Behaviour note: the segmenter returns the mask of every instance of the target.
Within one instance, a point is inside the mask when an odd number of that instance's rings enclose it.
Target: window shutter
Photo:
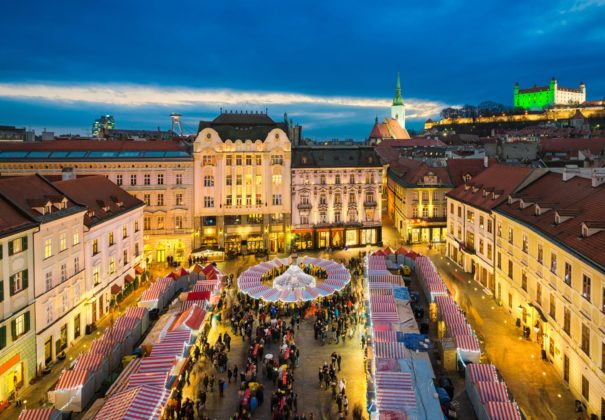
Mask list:
[[[30,328],[30,313],[29,311],[24,314],[24,315],[25,333],[29,332]]]
[[[27,250],[28,246],[28,238],[29,237],[26,236],[22,237],[22,248],[24,251]]]
[[[27,269],[22,272],[22,285],[23,285],[22,289],[24,290],[28,288],[28,269]]]
[[[8,254],[9,256],[13,255],[13,241],[9,241],[8,244]]]
[[[15,279],[14,275],[12,276],[10,276],[9,281],[10,285],[9,283],[10,288],[9,293],[10,291],[10,296],[13,296],[14,294],[15,284]]]
[[[11,326],[12,340],[15,341],[17,337],[16,336],[16,320],[12,320],[11,322]]]
[[[1,328],[0,326],[0,349],[2,349],[6,347],[6,326],[2,326]]]
[[[2,281],[0,281],[0,301],[1,303],[4,299],[4,282]]]

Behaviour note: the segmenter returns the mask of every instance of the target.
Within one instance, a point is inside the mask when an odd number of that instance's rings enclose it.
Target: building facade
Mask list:
[[[0,401],[4,401],[27,388],[31,379],[35,377],[37,371],[36,354],[34,291],[32,282],[34,257],[33,246],[33,237],[38,228],[38,224],[22,214],[17,206],[15,206],[0,193],[0,274]]]
[[[517,82],[514,87],[514,107],[524,109],[541,109],[555,105],[578,105],[586,102],[586,88],[585,84],[581,82],[578,88],[567,88],[559,86],[557,80],[553,77],[548,86],[534,86],[533,88],[521,89]]]
[[[506,200],[509,195],[525,182],[531,179],[532,172],[531,168],[523,167],[516,167],[497,164],[491,166],[471,180],[446,193],[448,214],[447,218],[446,255],[457,264],[462,267],[465,272],[472,273],[475,280],[495,293],[494,259],[495,255],[495,218],[492,213],[492,209]]]
[[[193,151],[194,163],[193,176],[195,188],[194,216],[196,245],[204,249],[223,249],[228,254],[245,254],[257,252],[277,253],[289,251],[291,210],[290,193],[291,142],[288,137],[288,122],[276,123],[265,113],[240,113],[224,112],[212,121],[201,121]]]
[[[605,260],[603,252],[605,248],[605,207],[603,201],[605,194],[605,173],[602,168],[593,170],[591,176],[584,178],[569,170],[563,174],[549,173],[509,196],[507,201],[494,209],[496,228],[496,260],[495,264],[496,298],[507,307],[526,337],[536,341],[541,345],[544,355],[554,366],[577,399],[585,403],[589,413],[602,417],[605,413],[605,283]]]
[[[387,212],[396,229],[403,239],[409,244],[420,243],[444,243],[446,239],[446,230],[447,206],[445,194],[464,181],[470,181],[472,177],[485,169],[487,162],[482,159],[449,159],[445,167],[434,167],[413,159],[400,158],[389,163],[387,175]]]
[[[177,261],[186,260],[194,246],[193,219],[191,210],[193,206],[193,160],[190,153],[178,144],[165,141],[105,141],[83,140],[53,140],[51,141],[16,144],[0,144],[0,174],[5,175],[30,175],[36,173],[44,175],[61,175],[64,168],[72,168],[76,176],[85,175],[103,175],[125,190],[145,203],[144,228],[144,260],[149,263],[166,261],[172,259]]]
[[[39,228],[33,235],[34,258],[33,263],[33,283],[34,287],[37,367],[41,368],[56,359],[57,355],[84,335],[83,322],[85,307],[85,275],[84,271],[83,218],[86,209],[71,199],[49,181],[38,175],[0,179],[0,192],[18,206],[20,211],[39,224]],[[29,284],[29,274],[23,274],[20,280],[23,287]]]
[[[75,201],[86,206],[86,213],[84,217],[84,266],[86,271],[85,290],[86,310],[82,320],[87,326],[95,323],[108,314],[111,305],[127,283],[133,283],[138,275],[144,268],[145,262],[143,258],[144,240],[143,242],[144,203],[126,192],[105,177],[99,176],[86,176],[58,181],[53,183]]]
[[[378,157],[371,146],[300,146],[293,150],[292,177],[292,245],[295,250],[338,248],[381,244],[382,188],[382,166]]]

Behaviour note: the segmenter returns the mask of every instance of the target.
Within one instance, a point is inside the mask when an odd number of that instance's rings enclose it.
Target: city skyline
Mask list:
[[[0,28],[2,48],[6,53],[0,62],[0,123],[83,134],[88,133],[95,117],[109,113],[116,117],[117,128],[169,129],[169,113],[182,112],[185,131],[194,134],[198,121],[216,115],[220,108],[254,111],[267,109],[276,120],[286,113],[304,128],[304,135],[319,139],[340,138],[364,139],[369,134],[374,118],[387,116],[397,72],[401,73],[403,96],[406,101],[409,127],[418,129],[426,119],[437,116],[440,108],[492,100],[512,106],[513,84],[518,81],[522,86],[545,85],[554,74],[563,86],[576,86],[581,80],[587,84],[588,99],[600,99],[605,91],[605,83],[599,78],[604,64],[594,59],[605,53],[602,33],[598,23],[605,14],[604,0],[590,0],[570,2],[535,2],[529,5],[439,2],[430,9],[412,3],[349,7],[345,3],[305,4],[283,11],[278,3],[213,5],[186,4],[172,11],[162,3],[148,3],[146,7],[98,5],[50,5],[40,2],[35,8],[11,5],[12,19]],[[30,21],[29,30],[16,37],[17,27]]]

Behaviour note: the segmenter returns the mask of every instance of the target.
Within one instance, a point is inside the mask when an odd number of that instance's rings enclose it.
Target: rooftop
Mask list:
[[[292,168],[334,168],[339,167],[346,168],[369,167],[381,167],[380,159],[371,146],[339,146],[330,147],[314,146],[299,146],[292,149]]]
[[[62,191],[45,178],[39,175],[31,175],[29,176],[5,177],[0,178],[0,193],[5,199],[9,201],[23,213],[28,218],[34,222],[42,223],[47,222],[80,212],[85,211],[85,208],[77,203],[69,197]]]
[[[404,140],[411,139],[406,129],[401,126],[398,121],[392,118],[385,118],[381,123],[376,119],[375,123],[373,127],[369,136],[370,139],[391,139]]]
[[[488,211],[507,200],[509,194],[515,191],[528,177],[532,172],[531,167],[522,167],[497,164],[493,164],[475,177],[470,182],[460,185],[448,193],[447,196],[486,211]]]
[[[25,160],[104,160],[116,160],[140,158],[145,159],[176,159],[191,158],[190,154],[179,144],[171,141],[140,141],[86,140],[48,140],[50,141],[14,143],[0,143],[0,161]]]
[[[143,202],[134,197],[112,182],[104,176],[96,175],[98,176],[87,176],[65,181],[61,180],[54,181],[53,184],[63,191],[77,202],[86,206],[88,210],[84,218],[84,222],[86,226],[91,227],[114,217],[128,212],[134,209],[145,206]]]
[[[445,143],[441,142],[440,140],[421,137],[403,141],[390,139],[384,140],[375,146],[375,150],[385,164],[390,162],[395,161],[399,158],[402,149],[418,147],[446,147]]]
[[[535,206],[531,205],[522,207],[519,202],[505,202],[496,207],[494,211],[508,216],[516,220],[550,240],[556,242],[592,263],[597,265],[601,270],[605,270],[605,231],[599,231],[588,236],[582,236],[582,223],[605,220],[605,183],[593,187],[593,180],[577,176],[564,181],[561,174],[549,172],[520,190],[515,194],[515,198],[531,197],[537,205],[541,203],[557,203],[554,207],[547,211],[536,212]],[[555,217],[557,213],[563,218],[558,224]]]
[[[198,128],[198,133],[206,128],[211,128],[217,131],[222,140],[265,140],[271,130],[278,128],[288,133],[288,126],[287,122],[276,122],[266,113],[239,111],[241,112],[223,112],[212,121],[200,121]]]

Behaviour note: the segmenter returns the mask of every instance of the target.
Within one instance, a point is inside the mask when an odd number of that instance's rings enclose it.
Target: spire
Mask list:
[[[392,105],[403,105],[403,99],[401,95],[400,77],[399,72],[397,74],[397,78],[395,96]]]

